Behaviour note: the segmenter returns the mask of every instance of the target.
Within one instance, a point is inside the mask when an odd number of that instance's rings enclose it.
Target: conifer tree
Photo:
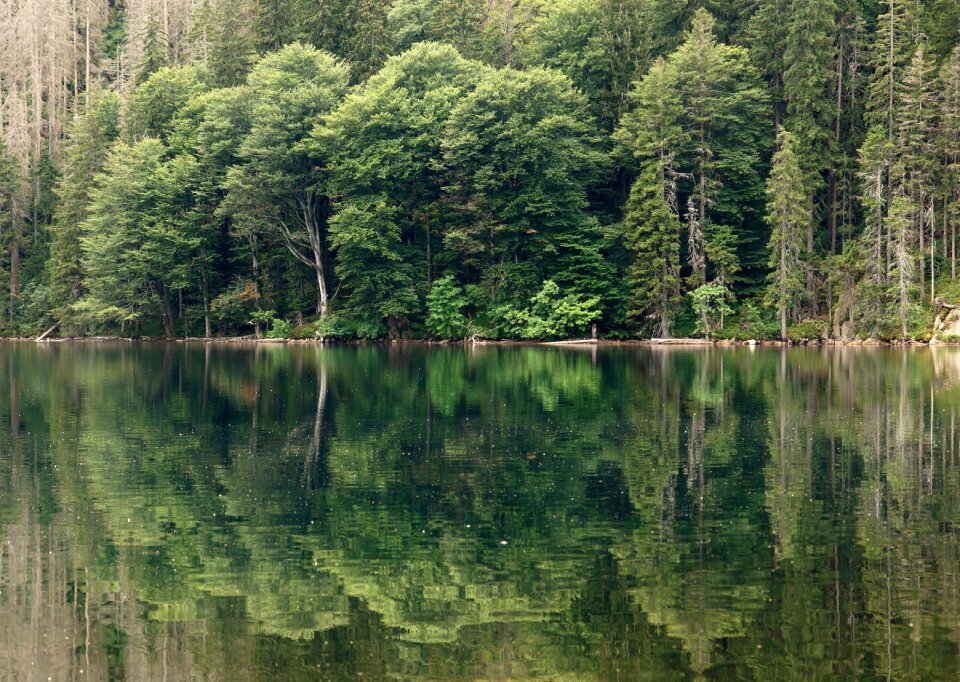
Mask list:
[[[858,254],[860,278],[858,288],[858,317],[861,322],[861,328],[870,335],[875,335],[885,311],[886,288],[889,282],[890,262],[885,220],[888,173],[887,159],[890,153],[886,130],[883,126],[874,126],[867,135],[859,157],[859,174],[863,212],[863,230],[858,239]]]
[[[897,133],[896,160],[893,167],[894,182],[902,193],[907,197],[914,212],[910,219],[910,229],[918,246],[921,265],[919,272],[920,287],[924,288],[925,276],[923,262],[929,245],[931,289],[931,303],[933,298],[935,279],[934,267],[933,192],[933,178],[935,158],[935,141],[933,135],[936,123],[937,105],[934,89],[934,67],[926,57],[924,44],[920,43],[905,71],[897,92],[898,98],[895,122]]]
[[[781,129],[777,137],[778,147],[767,183],[767,222],[772,231],[769,245],[771,274],[766,299],[768,304],[776,309],[780,326],[781,337],[787,339],[787,320],[794,317],[805,288],[803,258],[807,233],[811,219],[810,198],[804,178],[804,173],[797,155],[795,137],[785,129]]]
[[[64,153],[64,172],[57,191],[59,199],[51,231],[50,253],[47,269],[49,274],[52,314],[54,318],[69,325],[71,314],[70,306],[78,301],[85,291],[85,274],[82,262],[81,243],[81,224],[87,219],[94,178],[102,169],[109,147],[119,134],[120,100],[115,94],[107,93],[101,95],[91,92],[87,97],[96,97],[85,114],[76,120],[69,132],[69,137]]]
[[[151,12],[147,19],[141,40],[142,44],[142,55],[139,63],[136,68],[136,83],[143,83],[149,76],[170,63],[169,52],[169,39],[163,25],[155,12]]]
[[[703,230],[708,266],[712,267],[716,276],[729,282],[741,267],[740,258],[749,241],[739,228],[751,206],[762,202],[762,183],[759,175],[760,153],[769,139],[763,114],[770,100],[745,49],[719,43],[714,35],[715,19],[704,9],[696,12],[684,43],[668,58],[685,112],[685,124],[691,140],[685,151],[693,181],[690,189],[696,225]]]
[[[650,321],[655,335],[665,338],[670,336],[677,306],[680,300],[679,223],[678,217],[668,202],[669,191],[655,161],[646,164],[632,188],[624,219],[624,239],[631,256],[631,262],[627,270],[627,283],[630,288],[630,316],[643,322]]]
[[[956,226],[960,216],[960,46],[954,48],[946,62],[942,66],[940,76],[940,101],[939,124],[937,130],[937,151],[942,162],[941,178],[942,211],[943,229],[942,240],[944,260],[950,262],[950,278],[956,280]]]
[[[899,322],[901,329],[901,338],[905,340],[909,337],[909,328],[915,315],[916,283],[916,259],[912,231],[912,216],[916,210],[907,197],[901,195],[894,198],[887,219],[889,232],[893,235],[894,244],[893,265],[889,297],[891,306],[888,318]]]
[[[872,40],[867,53],[867,64],[871,73],[867,88],[867,101],[866,122],[871,125],[883,125],[891,142],[895,136],[897,88],[913,53],[912,19],[907,0],[884,0],[883,5],[885,12],[878,17]]]

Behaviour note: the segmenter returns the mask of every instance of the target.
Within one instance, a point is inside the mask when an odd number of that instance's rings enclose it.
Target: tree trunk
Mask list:
[[[10,296],[9,315],[10,323],[13,324],[15,319],[16,300],[19,298],[19,277],[20,255],[20,248],[18,230],[14,226],[14,232],[11,240],[10,253]]]
[[[164,330],[164,335],[168,338],[173,338],[175,334],[172,310],[170,299],[169,290],[165,283],[161,283],[161,319]]]
[[[202,291],[204,315],[204,328],[205,338],[210,338],[212,335],[210,313],[209,290],[207,275],[205,273],[202,278]]]

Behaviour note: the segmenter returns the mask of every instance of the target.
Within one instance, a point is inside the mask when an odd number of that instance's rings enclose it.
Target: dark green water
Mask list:
[[[509,348],[446,349],[6,344],[0,355],[0,680],[673,680],[956,679],[960,673],[960,461],[956,416],[960,401],[960,352],[952,350],[708,350]]]

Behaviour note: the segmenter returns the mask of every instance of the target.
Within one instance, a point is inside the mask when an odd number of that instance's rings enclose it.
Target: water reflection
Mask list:
[[[660,679],[954,679],[960,669],[958,411],[960,404],[960,353],[949,349],[835,351],[497,348],[456,349],[11,344],[0,347],[0,368],[10,389],[0,394],[0,670],[16,679],[158,679],[591,680]]]

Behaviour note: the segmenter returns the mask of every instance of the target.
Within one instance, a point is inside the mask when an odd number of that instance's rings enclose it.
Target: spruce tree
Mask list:
[[[916,259],[912,231],[912,217],[916,210],[907,197],[901,195],[893,199],[887,219],[889,232],[893,235],[894,249],[889,298],[890,302],[889,320],[899,322],[901,329],[901,338],[905,340],[909,337],[909,328],[915,316],[916,308]]]
[[[170,63],[169,52],[169,39],[165,32],[162,24],[155,12],[150,12],[142,35],[142,53],[136,69],[136,83],[142,83],[154,73]]]
[[[890,152],[886,129],[882,126],[874,126],[868,133],[859,154],[859,175],[863,216],[863,229],[858,239],[859,280],[857,314],[861,329],[869,335],[875,335],[879,329],[879,323],[885,311],[886,289],[889,282],[890,261],[885,219],[888,179],[888,167],[887,162]]]
[[[944,259],[950,263],[950,278],[956,280],[956,230],[957,222],[960,218],[960,45],[951,52],[949,59],[942,66],[940,76],[940,87],[941,91],[939,124],[937,130],[937,152],[941,159],[941,187],[943,231],[942,239]]]
[[[781,337],[786,339],[788,319],[794,318],[805,288],[803,258],[807,233],[811,219],[810,198],[804,179],[804,173],[796,150],[797,144],[792,134],[785,129],[781,129],[777,137],[778,147],[767,183],[767,222],[772,231],[769,244],[771,273],[766,298],[767,304],[776,309],[780,326]]]
[[[50,253],[47,268],[49,275],[52,316],[69,327],[71,322],[71,305],[77,302],[85,291],[85,272],[83,267],[81,249],[81,224],[88,218],[89,205],[95,177],[102,169],[109,147],[119,134],[120,98],[113,93],[98,95],[92,92],[87,95],[94,99],[84,115],[75,121],[68,134],[68,140],[64,151],[63,174],[57,190],[58,202],[51,231]]]
[[[924,45],[920,43],[904,73],[902,82],[897,89],[898,103],[895,122],[897,134],[896,159],[892,170],[895,184],[909,199],[914,212],[911,218],[911,231],[918,246],[921,263],[919,274],[921,289],[925,281],[923,259],[930,245],[931,302],[933,297],[934,273],[933,232],[933,180],[935,157],[935,143],[933,134],[936,123],[937,105],[934,89],[934,66],[926,57]]]
[[[627,270],[627,284],[630,289],[630,302],[629,315],[642,323],[651,322],[654,334],[663,338],[670,337],[673,322],[680,299],[680,273],[679,250],[680,221],[668,202],[668,191],[656,161],[646,163],[632,188],[624,219],[624,239],[632,260]]]

